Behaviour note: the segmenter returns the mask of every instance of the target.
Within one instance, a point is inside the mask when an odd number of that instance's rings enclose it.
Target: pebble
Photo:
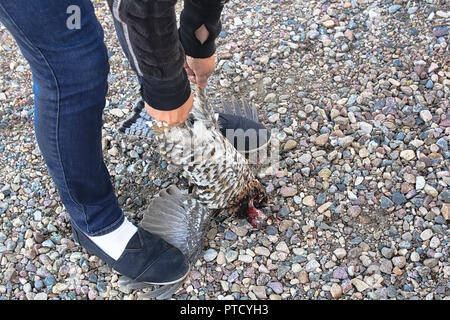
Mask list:
[[[214,260],[217,257],[218,253],[215,249],[209,248],[211,249],[209,249],[205,251],[203,256],[206,262],[210,262]]]
[[[324,21],[323,24],[326,28],[331,28],[335,26],[335,22],[331,19]]]
[[[285,144],[283,148],[283,151],[288,151],[296,148],[297,144],[297,141],[291,139],[289,140],[288,140]]]
[[[305,269],[306,272],[315,272],[316,270],[316,269],[320,268],[320,264],[314,259],[312,260],[311,260],[306,264]]]
[[[283,292],[283,285],[279,282],[274,282],[270,281],[267,283],[267,287],[271,288],[276,294],[282,294]]]
[[[281,196],[286,197],[291,197],[297,194],[297,189],[292,187],[282,187],[280,191],[281,195]]]
[[[391,259],[392,258],[394,254],[394,250],[391,248],[383,247],[381,250],[382,255],[386,258],[389,259]]]
[[[432,235],[433,237],[433,231],[431,229],[427,229],[425,230],[420,234],[420,238],[424,241],[431,239]]]
[[[238,258],[238,260],[243,262],[246,263],[252,263],[253,261],[253,260],[252,256],[248,255],[239,255]]]
[[[442,206],[442,208],[441,212],[445,220],[450,220],[450,204],[446,203],[445,202]]]
[[[347,254],[346,250],[343,248],[338,248],[333,252],[335,256],[339,259],[343,259]]]
[[[420,111],[420,117],[424,122],[428,122],[432,120],[432,115],[429,110],[424,110]]]
[[[315,200],[314,196],[307,196],[303,198],[302,203],[307,206],[310,207],[315,206]]]
[[[431,238],[430,244],[430,248],[436,249],[437,248],[441,245],[441,242],[438,237],[434,236],[435,237]]]
[[[401,193],[397,192],[394,192],[392,196],[392,200],[395,205],[401,205],[407,202],[407,200],[405,196]]]
[[[327,133],[320,135],[315,139],[315,144],[319,146],[324,146],[328,142],[329,134]]]
[[[426,184],[425,178],[422,176],[417,176],[416,178],[415,185],[415,189],[418,190],[422,190],[425,186],[425,182]]]
[[[38,293],[37,293],[34,298],[34,300],[47,300],[48,298],[47,294],[42,292]]]
[[[410,256],[411,261],[416,262],[420,261],[420,255],[416,252],[412,252]]]
[[[333,278],[337,279],[341,279],[341,280],[349,278],[346,270],[344,267],[337,267],[333,272]]]
[[[393,269],[392,262],[390,260],[386,259],[382,259],[380,265],[380,271],[384,273],[389,274],[392,272],[392,267]]]
[[[299,162],[306,166],[307,165],[311,162],[312,158],[313,157],[309,154],[304,154],[300,156],[298,160],[299,160]]]
[[[330,292],[333,298],[335,299],[339,299],[342,295],[342,289],[340,285],[336,283],[333,283],[330,289]]]
[[[400,152],[400,157],[404,159],[405,160],[409,161],[415,158],[415,154],[413,150],[404,150]]]
[[[266,287],[264,286],[253,286],[252,289],[252,291],[258,299],[267,299],[266,291]]]
[[[255,251],[254,249],[256,255],[260,255],[268,257],[270,254],[271,253],[270,250],[264,247],[260,246],[259,246],[255,248]]]
[[[384,209],[388,209],[392,207],[394,204],[394,202],[393,202],[388,198],[384,196],[383,195],[380,199],[380,203],[382,208]]]
[[[234,261],[238,258],[238,252],[233,250],[227,250],[225,253],[225,257],[228,263],[230,263]]]
[[[268,119],[271,123],[275,123],[275,122],[279,121],[280,117],[280,114],[279,113],[275,113],[271,115]]]
[[[402,8],[402,6],[400,5],[393,5],[389,7],[388,10],[390,14],[393,14]]]
[[[406,264],[406,258],[403,256],[399,256],[392,258],[392,262],[396,267],[403,268]]]
[[[288,253],[290,252],[289,248],[286,243],[287,242],[282,241],[276,246],[276,250],[281,252]]]
[[[259,111],[259,121],[271,129],[278,149],[277,168],[264,169],[259,176],[268,195],[267,224],[261,231],[251,228],[245,219],[224,214],[212,221],[205,238],[205,248],[183,286],[173,297],[177,299],[283,299],[348,299],[361,300],[404,299],[448,299],[448,226],[450,206],[448,160],[450,156],[448,145],[450,122],[448,118],[449,85],[448,60],[448,10],[443,1],[362,0],[289,2],[255,0],[246,2],[232,1],[227,4],[223,16],[223,29],[217,40],[218,69],[209,79],[207,92],[213,103],[232,96],[248,99]],[[32,119],[34,112],[31,83],[31,72],[11,36],[0,31],[2,74],[0,81],[0,217],[0,299],[93,299],[116,300],[139,299],[143,290],[118,287],[118,277],[107,265],[71,242],[69,216],[48,173],[33,133]],[[121,207],[137,224],[141,218],[143,205],[171,182],[186,191],[188,185],[178,170],[161,158],[152,139],[133,139],[117,132],[118,126],[130,113],[139,94],[137,81],[122,56],[106,3],[93,2],[105,33],[112,73],[108,78],[109,94],[103,115],[102,144],[106,164]]]
[[[319,171],[318,176],[324,179],[326,179],[330,177],[332,173],[328,168],[323,168],[323,169]]]
[[[227,240],[233,241],[237,239],[237,235],[232,231],[231,230],[227,230],[225,233],[224,239],[225,238]]]
[[[269,95],[268,93],[264,99],[264,102],[271,103],[276,102],[277,99],[277,95],[274,93],[269,93]]]
[[[427,184],[424,187],[424,192],[433,197],[437,197],[438,195],[438,194],[437,190],[433,187]]]
[[[358,292],[362,292],[370,288],[365,282],[357,278],[353,278],[351,281],[351,284],[356,288]]]

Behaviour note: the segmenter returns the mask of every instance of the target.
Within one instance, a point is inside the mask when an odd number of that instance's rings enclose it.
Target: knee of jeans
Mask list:
[[[108,53],[102,37],[99,36],[92,39],[86,38],[85,42],[62,48],[56,52],[50,52],[42,51],[42,55],[46,62],[38,64],[37,67],[32,64],[33,78],[34,82],[33,89],[38,107],[43,105],[47,108],[55,102],[57,104],[68,104],[76,108],[82,108],[94,105],[102,104],[105,98],[108,85],[107,78],[109,71]]]
[[[69,94],[87,94],[88,92],[93,91],[100,95],[105,94],[100,90],[106,90],[107,82],[107,78],[109,71],[108,53],[105,45],[101,39],[95,41],[87,47],[77,51],[72,54],[68,55],[65,65],[67,69],[60,79],[60,85],[65,87]]]

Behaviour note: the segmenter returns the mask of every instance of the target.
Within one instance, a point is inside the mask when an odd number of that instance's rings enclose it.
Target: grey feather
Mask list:
[[[223,112],[226,114],[234,114],[233,110],[232,110],[229,102],[224,100],[225,101],[222,101]]]
[[[159,196],[153,199],[144,213],[141,221],[139,225],[144,229],[151,233],[158,235],[172,245],[180,249],[188,259],[190,263],[195,263],[200,253],[203,246],[204,233],[206,232],[210,222],[211,212],[205,207],[200,204],[196,199],[183,194],[176,186],[172,185],[159,193]]]
[[[182,281],[169,285],[153,286],[153,290],[147,292],[140,297],[144,298],[151,298],[159,300],[162,300],[170,298],[182,285],[184,281]],[[118,285],[122,288],[125,287],[128,289],[145,289],[149,288],[149,284],[142,282],[137,282],[125,276],[121,276],[118,281]]]
[[[243,104],[245,108],[247,117],[248,118],[258,123],[259,123],[258,111],[253,103],[251,107],[248,101],[244,99],[242,99]]]
[[[235,115],[238,116],[243,117],[243,115],[242,111],[241,106],[235,97],[233,95],[232,99],[232,103],[234,106],[235,111]]]
[[[238,100],[233,96],[230,101],[226,100],[222,100],[220,107],[215,111],[224,113],[243,117],[259,123],[258,112],[254,104],[250,104],[247,99],[242,99]]]

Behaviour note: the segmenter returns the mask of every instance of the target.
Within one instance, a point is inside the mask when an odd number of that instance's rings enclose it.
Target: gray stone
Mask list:
[[[205,251],[203,256],[206,262],[210,262],[214,260],[217,257],[218,253],[215,249],[209,248],[211,249],[209,249]]]
[[[348,278],[348,275],[345,268],[343,267],[337,267],[333,272],[333,278],[337,279],[341,279],[342,280]]]
[[[387,259],[382,259],[380,262],[380,271],[386,273],[386,274],[390,274],[392,271],[393,266],[391,261]]]
[[[407,202],[407,200],[405,196],[401,193],[397,192],[394,192],[392,196],[392,201],[393,201],[395,205],[401,205]]]
[[[384,209],[388,209],[394,206],[394,202],[393,202],[388,198],[384,196],[381,196],[380,201],[381,207]]]
[[[382,255],[386,258],[389,259],[391,259],[393,257],[394,251],[392,248],[383,247],[381,250]]]

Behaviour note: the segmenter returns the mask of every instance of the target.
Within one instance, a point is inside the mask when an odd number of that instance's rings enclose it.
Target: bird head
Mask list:
[[[250,183],[246,189],[246,191],[238,201],[234,209],[239,217],[246,218],[249,223],[255,228],[260,229],[265,226],[267,221],[267,217],[264,213],[262,209],[267,203],[267,197],[266,193],[258,180],[255,179]]]

